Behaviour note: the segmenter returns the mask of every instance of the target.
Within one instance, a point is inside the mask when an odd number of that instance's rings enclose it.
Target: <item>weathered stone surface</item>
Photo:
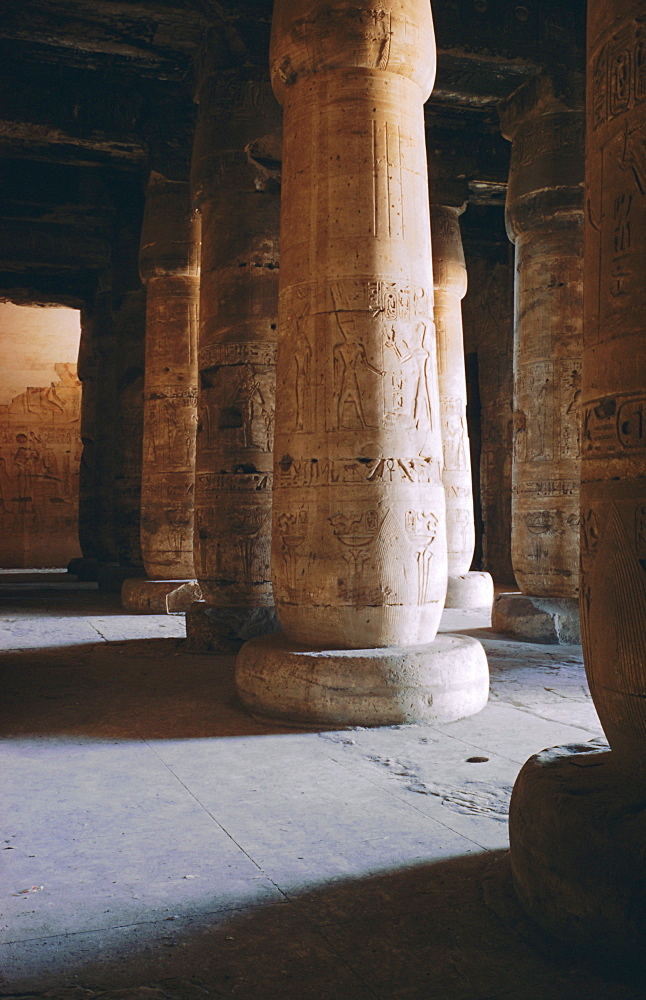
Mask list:
[[[601,740],[589,743],[551,748],[527,760],[515,784],[510,807],[510,827],[512,871],[516,892],[529,915],[561,944],[580,952],[596,964],[602,964],[614,975],[646,970],[646,853],[646,810],[643,785],[634,783],[633,776],[619,771],[613,755]]]
[[[193,548],[195,461],[195,443],[197,419],[197,330],[199,291],[199,227],[191,212],[188,183],[170,180],[154,172],[149,180],[139,256],[139,270],[147,291],[141,522],[141,547],[146,574],[150,580],[194,579]],[[128,596],[130,608],[135,595],[132,591]]]
[[[463,574],[449,576],[447,584],[447,593],[445,601],[445,608],[482,609],[491,609],[494,599],[494,586],[492,577],[489,573],[481,571],[471,571]]]
[[[445,723],[477,713],[486,705],[489,688],[489,674],[486,656],[480,643],[471,637],[442,635],[425,645],[391,647],[387,649],[317,650],[293,643],[284,635],[256,638],[245,644],[236,660],[236,686],[243,703],[254,714],[290,721],[336,725],[387,725],[427,721]]]
[[[214,607],[203,601],[192,603],[186,614],[187,646],[190,652],[197,653],[212,652],[226,654],[236,654],[243,644],[254,637],[280,631],[280,626],[274,607]]]
[[[207,37],[200,61],[197,97],[199,109],[191,172],[194,201],[201,215],[202,255],[198,365],[200,374],[197,444],[194,558],[197,577],[206,603],[216,607],[269,608],[273,602],[269,568],[276,343],[279,214],[278,149],[279,110],[263,72],[252,66],[221,70],[218,39]]]
[[[166,614],[187,612],[194,602],[199,601],[201,597],[199,586],[195,580],[155,580],[136,578],[129,578],[123,581],[121,589],[121,601],[122,607],[128,610]]]
[[[584,127],[579,79],[573,80],[566,95],[558,91],[552,81],[540,77],[523,86],[500,107],[503,132],[513,143],[506,208],[507,227],[516,251],[514,383],[514,432],[512,516],[512,556],[515,575],[522,592],[539,596],[575,598],[578,593],[581,362],[582,330]]]
[[[513,593],[500,593],[494,601],[492,611],[492,627],[496,632],[529,642],[552,644],[581,644],[581,637],[578,599],[569,598],[549,598]]]

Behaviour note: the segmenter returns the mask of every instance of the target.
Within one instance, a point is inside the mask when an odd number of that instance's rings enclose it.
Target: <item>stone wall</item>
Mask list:
[[[80,420],[81,386],[76,367],[80,332],[79,313],[68,309],[25,308],[6,303],[0,305],[0,353],[4,359],[0,380],[0,567],[64,566],[72,558],[80,555],[78,539],[78,475],[81,447],[79,428]]]

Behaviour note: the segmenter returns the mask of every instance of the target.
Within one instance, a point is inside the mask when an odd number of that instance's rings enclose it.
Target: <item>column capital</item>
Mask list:
[[[428,100],[434,81],[436,64],[434,30],[429,0],[387,0],[378,4],[372,0],[359,7],[349,0],[277,0],[274,7],[270,53],[270,63],[272,82],[277,99],[282,103],[288,91],[300,80],[329,71],[359,69],[394,73],[414,81],[422,90],[422,100]]]
[[[506,221],[509,237],[513,242],[520,235],[548,223],[553,227],[561,217],[567,225],[573,213],[582,216],[583,208],[585,114],[583,104],[582,81],[579,74],[570,74],[565,81],[541,75],[527,82],[499,106],[503,134],[512,142],[512,149],[506,203]]]
[[[531,120],[547,115],[571,112],[583,113],[585,105],[585,79],[581,73],[570,73],[559,77],[540,74],[528,80],[506,98],[501,101],[498,105],[502,136],[513,142],[519,127]]]

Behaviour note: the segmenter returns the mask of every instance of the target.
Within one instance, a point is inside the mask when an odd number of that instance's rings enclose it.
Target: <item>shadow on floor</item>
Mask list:
[[[206,912],[149,923],[33,941],[29,978],[20,980],[20,992],[1,992],[3,998],[66,1000],[198,1000],[205,997],[245,1000],[520,1000],[643,1000],[641,987],[606,981],[582,966],[555,960],[541,941],[539,951],[528,942],[537,940],[535,931],[517,907],[503,853],[472,855],[324,886],[240,913]],[[490,906],[492,891],[496,897],[494,910]]]
[[[235,657],[187,653],[185,639],[163,638],[90,643],[6,652],[0,658],[0,734],[7,737],[32,736],[48,737],[81,735],[105,739],[180,739],[260,735],[312,731],[302,727],[269,726],[250,717],[238,701],[233,676]]]

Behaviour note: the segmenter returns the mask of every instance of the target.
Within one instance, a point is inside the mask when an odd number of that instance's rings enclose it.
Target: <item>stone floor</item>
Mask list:
[[[482,617],[446,611],[442,629],[480,637],[489,655],[493,690],[488,708],[473,718],[447,725],[323,731],[271,728],[249,718],[235,701],[231,657],[189,655],[183,649],[183,617],[123,615],[115,599],[58,572],[0,572],[2,701],[1,966],[0,996],[60,1000],[198,1000],[209,997],[257,1000],[644,1000],[641,985],[609,981],[556,955],[551,945],[540,940],[515,905],[506,863],[508,799],[517,771],[527,756],[547,746],[596,738],[601,732],[587,689],[579,647],[543,647],[496,638]]]

